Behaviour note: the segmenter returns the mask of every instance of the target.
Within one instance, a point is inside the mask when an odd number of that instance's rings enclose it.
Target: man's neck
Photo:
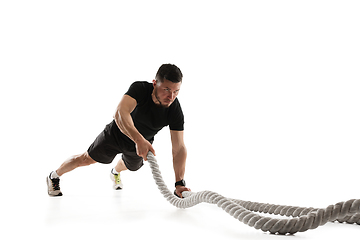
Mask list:
[[[152,94],[151,94],[153,102],[157,105],[161,105],[161,103],[159,99],[158,99],[156,95],[156,91],[154,87]]]

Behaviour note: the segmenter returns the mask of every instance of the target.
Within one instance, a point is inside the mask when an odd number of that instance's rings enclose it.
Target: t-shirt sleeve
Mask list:
[[[179,131],[183,131],[184,129],[184,116],[179,102],[177,102],[176,107],[172,113],[171,116],[169,126],[170,130]]]
[[[126,95],[128,95],[135,99],[137,102],[138,103],[142,101],[145,97],[146,87],[144,83],[142,82],[136,82],[132,83],[128,90],[125,94]]]

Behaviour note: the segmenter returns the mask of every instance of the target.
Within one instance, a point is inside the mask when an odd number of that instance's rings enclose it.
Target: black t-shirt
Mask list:
[[[125,94],[130,96],[137,101],[137,105],[131,114],[134,124],[136,128],[144,138],[151,142],[154,140],[154,136],[165,126],[169,126],[170,130],[183,131],[184,129],[184,116],[179,102],[177,98],[174,101],[168,108],[158,107],[154,102],[151,95],[153,91],[153,84],[148,82],[143,81],[139,82],[139,81],[133,83]]]

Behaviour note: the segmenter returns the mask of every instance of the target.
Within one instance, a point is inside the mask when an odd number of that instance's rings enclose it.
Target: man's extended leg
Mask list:
[[[49,176],[47,176],[48,194],[51,196],[62,196],[62,192],[60,190],[60,179],[59,177],[66,173],[71,171],[78,167],[85,166],[87,166],[91,164],[96,163],[89,155],[86,151],[85,153],[78,155],[73,156],[71,157],[67,160],[55,171],[51,172]]]
[[[87,152],[84,153],[79,155],[76,155],[71,157],[62,164],[56,171],[56,173],[60,176],[77,168],[77,167],[86,166],[96,163],[96,161],[91,158]]]

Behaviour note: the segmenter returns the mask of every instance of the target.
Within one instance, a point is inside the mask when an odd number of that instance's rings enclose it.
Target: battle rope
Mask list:
[[[183,199],[176,197],[167,187],[162,177],[156,159],[150,151],[147,157],[155,181],[162,194],[170,203],[179,208],[188,208],[196,205],[202,202],[205,202],[217,205],[232,216],[242,222],[256,229],[260,229],[265,232],[284,234],[293,234],[297,232],[303,232],[310,229],[314,229],[331,221],[337,221],[341,223],[345,222],[351,224],[355,223],[360,225],[360,199],[354,199],[328,206],[327,208],[308,208],[252,202],[227,198],[217,193],[209,191],[195,192],[183,192]],[[258,214],[253,212],[265,213],[291,217],[282,219],[264,216]]]

